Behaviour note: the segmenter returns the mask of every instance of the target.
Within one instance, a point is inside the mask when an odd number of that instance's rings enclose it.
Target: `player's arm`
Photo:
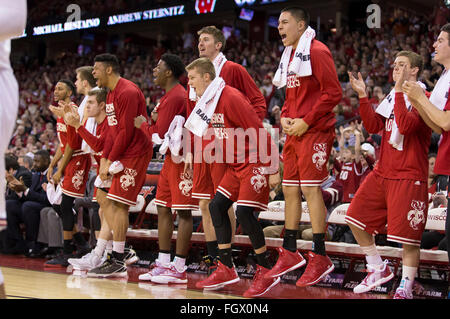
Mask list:
[[[348,72],[351,85],[353,89],[358,95],[360,103],[360,115],[364,125],[368,133],[375,134],[384,128],[384,121],[381,115],[378,115],[373,109],[369,102],[366,92],[366,87],[364,81],[360,72],[358,72],[358,78],[354,77],[354,75],[350,72]]]
[[[94,152],[98,152],[102,151],[105,143],[105,137],[103,133],[100,137],[98,137],[92,134],[83,126],[79,126],[77,130],[77,132],[84,141],[91,147]]]
[[[249,99],[251,104],[257,113],[258,117],[261,121],[266,117],[267,111],[267,107],[265,99],[262,93],[257,86],[255,82],[243,66],[237,64],[238,67],[234,73],[234,79],[239,85],[238,89]]]
[[[320,97],[313,106],[311,111],[302,119],[310,128],[320,118],[332,111],[342,98],[342,89],[338,80],[334,62],[330,52],[328,51],[316,50],[315,55],[311,55],[311,65],[314,77],[317,79],[320,85],[320,90],[321,94]]]
[[[2,41],[18,36],[22,35],[24,31],[26,26],[27,10],[27,0],[18,0],[14,1],[6,0],[0,0],[0,41]]]
[[[52,177],[54,168],[58,163],[62,157],[63,155],[61,148],[61,144],[59,144],[56,149],[56,152],[48,168],[47,173],[47,180],[50,181]]]
[[[411,81],[408,81],[403,84],[402,89],[406,93],[412,104],[419,112],[423,119],[425,123],[437,133],[442,133],[442,130],[446,131],[450,131],[450,112],[442,111],[430,102],[422,88],[418,84]],[[450,104],[450,99],[448,99],[446,107]]]
[[[61,178],[64,174],[63,174],[65,169],[67,165],[71,159],[73,154],[73,150],[70,146],[69,144],[66,144],[64,153],[60,161],[59,160],[58,168],[56,172],[52,177],[53,181],[57,184],[59,183]]]

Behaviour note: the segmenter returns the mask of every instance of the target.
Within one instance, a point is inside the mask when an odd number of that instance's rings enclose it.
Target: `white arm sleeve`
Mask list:
[[[0,41],[4,41],[13,37],[22,35],[24,30],[26,26],[27,12],[27,4],[26,0],[0,0]]]

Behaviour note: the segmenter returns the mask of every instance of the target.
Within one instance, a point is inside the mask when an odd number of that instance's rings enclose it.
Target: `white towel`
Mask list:
[[[100,179],[100,176],[97,176],[95,181],[94,182],[94,186],[98,188],[110,188],[112,184],[112,176],[105,180],[104,181]],[[123,170],[124,168],[123,164],[119,161],[115,161],[110,165],[109,169],[109,173],[112,175],[116,174]]]
[[[310,49],[312,40],[314,39],[316,34],[314,29],[309,26],[305,31],[300,38],[299,42],[295,51],[294,56],[290,64],[289,62],[292,50],[292,46],[289,46],[284,49],[280,62],[279,66],[275,74],[272,82],[276,87],[280,88],[285,86],[287,82],[287,76],[289,72],[293,72],[299,76],[303,77],[312,75],[312,71],[310,57]]]
[[[390,91],[390,92],[377,107],[376,112],[386,118],[389,119],[393,111],[395,102],[395,88]],[[390,135],[389,143],[395,148],[400,151],[403,151],[403,144],[404,136],[399,131],[396,121],[395,116],[392,124],[391,137]],[[406,106],[408,110],[411,110],[411,104],[406,95],[407,94],[403,94]],[[419,81],[417,82],[425,91],[426,87],[422,82]]]
[[[60,205],[62,198],[62,193],[61,186],[58,184],[55,189],[55,185],[53,183],[49,183],[48,182],[46,191],[47,197],[51,205]]]
[[[159,153],[164,154],[166,153],[167,149],[169,149],[173,155],[178,156],[181,148],[181,141],[183,133],[183,126],[185,122],[185,118],[180,115],[176,115],[172,121],[167,132],[165,134],[162,140],[157,133],[152,134],[152,142],[157,145],[161,145],[159,149]]]
[[[206,89],[202,96],[197,102],[192,112],[186,121],[184,126],[188,129],[194,134],[199,137],[203,136],[206,132],[219,100],[224,87],[225,87],[225,81],[220,77],[216,77],[210,84]]]
[[[444,70],[441,75],[433,90],[429,99],[431,103],[437,107],[438,109],[443,110],[445,107],[446,103],[448,99],[448,95],[450,87],[450,74],[449,70]]]
[[[222,69],[227,60],[225,56],[222,52],[219,52],[219,53],[214,60],[213,63],[215,69],[215,73],[216,77],[219,77]],[[189,99],[193,101],[196,101],[197,99],[196,91],[189,86]]]
[[[89,117],[86,122],[86,123],[85,127],[88,132],[95,136],[96,134],[96,130],[97,124],[94,117]],[[87,102],[88,96],[86,95],[78,108],[78,113],[80,117],[80,122],[82,122],[84,116],[85,108]],[[81,150],[86,153],[94,153],[93,151],[83,138],[82,143]]]

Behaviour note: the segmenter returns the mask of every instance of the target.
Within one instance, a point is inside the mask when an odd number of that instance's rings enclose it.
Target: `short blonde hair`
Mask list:
[[[199,58],[190,63],[186,68],[186,69],[189,73],[190,70],[197,69],[197,70],[202,76],[206,73],[210,75],[211,80],[214,80],[216,76],[215,71],[215,69],[213,63],[207,58],[202,57],[204,58]]]

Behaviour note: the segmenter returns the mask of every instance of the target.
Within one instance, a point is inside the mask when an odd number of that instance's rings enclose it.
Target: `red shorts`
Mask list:
[[[226,172],[216,190],[234,202],[237,202],[237,205],[254,207],[259,211],[267,210],[267,206],[269,198],[269,193],[270,191],[268,181],[268,175],[264,173],[264,169],[259,165],[253,165],[249,165],[239,172],[235,172],[232,167],[228,166]]]
[[[371,234],[376,234],[384,230],[387,223],[387,239],[391,241],[409,245],[420,246],[422,236],[427,218],[428,206],[428,198],[427,185],[425,182],[410,180],[392,180],[386,179],[372,172],[368,175],[360,186],[348,209],[345,219],[347,223],[351,224]]]
[[[91,159],[90,154],[82,153],[80,154],[74,154],[67,165],[64,171],[64,178],[62,182],[61,189],[64,194],[71,197],[77,198],[81,198],[85,197],[85,192],[89,174],[91,167]]]
[[[282,186],[320,186],[328,177],[327,163],[331,152],[332,145],[334,141],[335,135],[334,130],[328,131],[319,131],[311,133],[307,133],[300,137],[287,136],[285,144],[283,148],[283,158],[284,168]]]
[[[194,163],[194,170],[193,184],[192,197],[199,199],[212,199],[220,184],[225,174],[228,170],[228,165],[224,163],[216,163],[214,162],[210,164],[204,161],[199,163]],[[228,192],[230,197],[237,198],[239,190],[239,181],[235,175],[234,180],[235,182],[233,186],[229,188]],[[233,178],[234,173],[230,173],[229,179]],[[235,196],[230,196],[233,194]]]
[[[126,158],[119,160],[125,168],[120,172],[113,175],[112,183],[107,195],[107,198],[130,206],[136,205],[137,197],[141,190],[145,182],[148,165],[152,157],[152,152],[151,148],[149,152],[141,157],[133,158]]]
[[[184,163],[174,163],[170,155],[170,153],[165,159],[163,167],[160,173],[155,200],[156,205],[167,207],[177,210],[191,210],[198,209],[198,200],[191,197],[192,187],[193,185],[192,176],[184,174]]]

